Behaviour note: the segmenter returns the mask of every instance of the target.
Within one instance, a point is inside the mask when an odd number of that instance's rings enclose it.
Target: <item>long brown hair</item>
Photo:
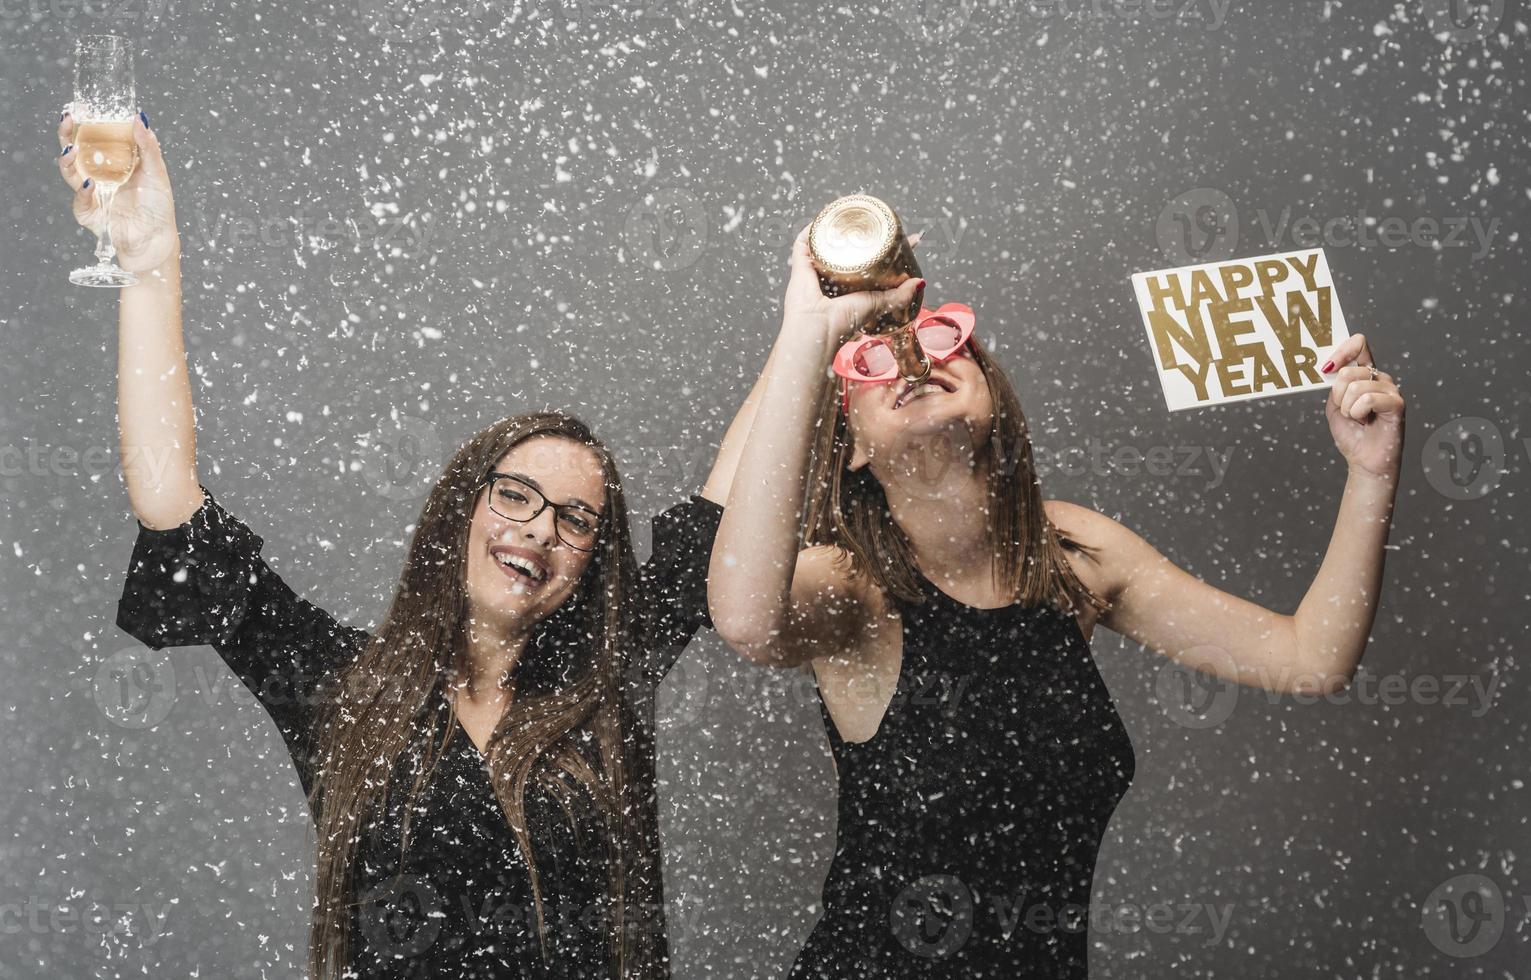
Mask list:
[[[590,448],[600,461],[606,496],[602,532],[574,594],[537,626],[516,668],[516,695],[491,736],[484,756],[493,787],[530,874],[537,929],[544,959],[548,954],[547,926],[525,809],[526,790],[531,783],[548,792],[572,819],[582,789],[604,817],[609,911],[600,920],[612,924],[611,958],[619,976],[651,976],[660,955],[648,930],[625,927],[628,907],[656,901],[658,861],[642,847],[641,808],[630,805],[640,789],[629,784],[634,761],[624,733],[629,722],[618,691],[634,638],[628,608],[636,579],[625,500],[613,457],[585,424],[561,412],[536,412],[503,419],[478,433],[454,455],[423,506],[395,595],[382,625],[355,661],[337,678],[318,720],[315,742],[317,773],[311,796],[318,832],[316,898],[309,947],[310,974],[317,980],[335,977],[348,965],[355,883],[350,874],[361,826],[407,781],[400,860],[409,838],[408,815],[453,734],[457,708],[445,694],[448,685],[467,671],[467,562],[470,524],[482,485],[498,461],[514,446],[536,436],[559,436]],[[420,739],[439,726],[442,739]]]
[[[989,556],[995,578],[1024,605],[1047,605],[1072,613],[1081,599],[1103,612],[1110,604],[1083,584],[1071,566],[1069,554],[1090,555],[1093,549],[1062,534],[1046,517],[1026,420],[1016,393],[1000,365],[975,337],[970,339],[970,349],[987,382],[993,407],[993,418],[986,446],[988,530],[994,546]],[[916,563],[909,540],[891,516],[884,488],[868,465],[852,471],[847,465],[854,447],[846,415],[841,409],[840,384],[825,385],[811,459],[802,539],[807,546],[826,544],[838,546],[853,572],[865,574],[887,595],[913,604],[922,600]]]

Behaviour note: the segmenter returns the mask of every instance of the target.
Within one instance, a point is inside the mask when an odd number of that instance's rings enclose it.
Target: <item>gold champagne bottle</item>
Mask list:
[[[892,289],[911,278],[924,278],[899,218],[890,205],[871,195],[855,194],[839,198],[822,209],[809,228],[809,250],[819,274],[821,290],[829,297],[859,291]],[[930,373],[930,361],[908,331],[899,329],[913,320],[918,311],[917,303],[914,309],[880,314],[863,328],[866,334],[887,335],[902,377],[909,381],[922,380]]]

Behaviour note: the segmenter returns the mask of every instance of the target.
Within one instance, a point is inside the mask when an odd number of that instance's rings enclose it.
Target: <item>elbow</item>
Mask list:
[[[745,659],[758,665],[767,666],[775,665],[775,659],[772,652],[774,636],[773,632],[747,623],[719,622],[715,616],[714,620],[718,633],[729,646]]]
[[[1338,638],[1330,637],[1319,638],[1305,636],[1296,617],[1288,617],[1291,663],[1295,663],[1298,669],[1289,675],[1289,682],[1283,686],[1288,693],[1320,699],[1340,695],[1350,688],[1355,678],[1364,650],[1364,642],[1352,649],[1352,644]]]
[[[1345,658],[1332,655],[1310,661],[1304,669],[1296,673],[1287,687],[1289,693],[1317,698],[1327,698],[1342,694],[1351,686],[1358,668],[1358,658]]]
[[[137,520],[146,527],[155,530],[168,530],[176,528],[187,522],[201,508],[203,497],[200,482],[193,480],[172,488],[141,488],[129,482],[128,491],[129,503]]]
[[[781,666],[777,655],[778,639],[781,635],[779,624],[774,622],[775,618],[752,615],[746,611],[732,610],[715,606],[710,609],[715,630],[730,647],[749,662],[762,666]]]
[[[1327,698],[1341,694],[1349,688],[1354,678],[1354,669],[1349,670],[1311,672],[1300,675],[1289,688],[1289,693],[1317,698]]]

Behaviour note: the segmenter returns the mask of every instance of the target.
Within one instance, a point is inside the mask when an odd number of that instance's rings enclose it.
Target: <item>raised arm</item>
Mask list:
[[[1114,604],[1101,621],[1109,628],[1189,666],[1235,682],[1278,691],[1323,694],[1343,689],[1352,679],[1362,657],[1376,613],[1402,451],[1405,403],[1392,378],[1380,371],[1372,378],[1372,358],[1363,335],[1356,334],[1336,348],[1329,373],[1334,381],[1326,407],[1332,435],[1349,468],[1331,537],[1317,574],[1294,613],[1283,614],[1222,591],[1179,568],[1132,531],[1094,511],[1067,504],[1049,503],[1053,523],[1101,549],[1100,564],[1076,559],[1076,570],[1094,582]]]
[[[822,642],[839,634],[860,607],[842,583],[848,602],[830,601],[840,577],[825,549],[810,549],[800,557],[799,531],[811,445],[824,385],[832,383],[826,370],[837,343],[880,311],[910,307],[923,289],[923,282],[911,279],[893,291],[855,293],[833,299],[823,297],[809,252],[805,227],[794,243],[781,329],[757,388],[760,393],[756,418],[742,450],[714,548],[709,573],[709,606],[716,629],[738,652],[754,661],[783,667],[815,656],[814,638]]]
[[[765,378],[770,369],[775,350],[768,357],[766,367],[754,383],[749,393],[728,426],[700,496],[721,506],[726,505],[746,441],[752,428],[763,392]]]
[[[195,460],[195,423],[181,327],[180,246],[169,179],[157,139],[141,117],[133,123],[139,161],[130,179],[119,189],[112,203],[112,236],[120,266],[139,275],[141,283],[119,290],[118,411],[121,463],[132,508],[140,521],[151,529],[169,529],[184,523],[201,506],[202,498]],[[94,192],[78,169],[72,139],[74,122],[67,112],[57,128],[61,151],[57,164],[64,179],[74,191],[73,209],[77,222],[95,231],[104,218]]]

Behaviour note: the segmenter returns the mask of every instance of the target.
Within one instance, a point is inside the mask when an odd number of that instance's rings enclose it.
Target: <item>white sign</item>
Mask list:
[[[1168,408],[1172,411],[1314,389],[1329,389],[1330,381],[1319,372],[1335,346],[1349,335],[1322,248],[1133,274],[1132,281]]]

